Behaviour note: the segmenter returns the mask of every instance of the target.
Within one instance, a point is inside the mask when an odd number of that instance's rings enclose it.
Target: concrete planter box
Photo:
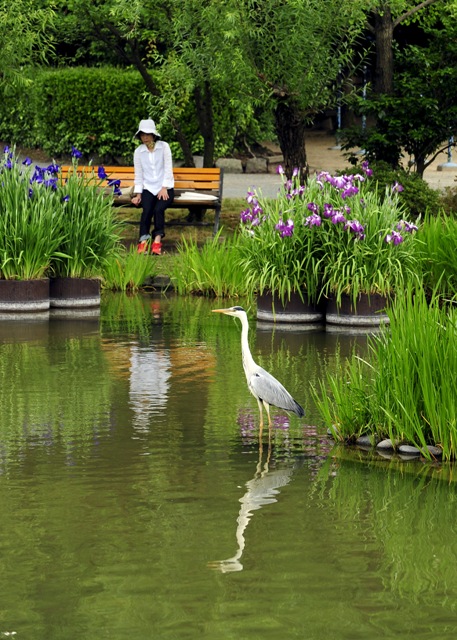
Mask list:
[[[100,290],[100,280],[89,278],[77,278],[64,277],[60,278],[52,278],[50,281],[50,304],[51,308],[75,308],[99,306],[101,301]]]

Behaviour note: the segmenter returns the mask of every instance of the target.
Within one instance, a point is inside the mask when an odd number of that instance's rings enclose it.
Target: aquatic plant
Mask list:
[[[121,249],[121,225],[112,206],[112,199],[119,186],[108,179],[108,188],[103,184],[108,178],[102,166],[95,172],[95,168],[78,171],[78,159],[81,153],[72,147],[73,167],[64,181],[60,175],[57,188],[57,194],[61,203],[59,219],[61,225],[59,250],[61,255],[51,263],[51,272],[52,276],[75,277],[101,277],[107,264]]]
[[[325,422],[343,440],[354,440],[358,435],[367,434],[377,439],[390,438],[396,444],[412,444],[423,451],[428,444],[442,447],[444,460],[457,458],[457,310],[454,306],[444,305],[435,292],[429,301],[424,291],[410,287],[406,294],[398,297],[388,312],[391,327],[369,338],[369,355],[365,360],[354,355],[341,365],[336,373],[321,381],[314,393],[318,408]]]
[[[138,254],[135,246],[131,245],[130,249],[122,248],[117,252],[107,258],[103,273],[103,280],[102,284],[103,288],[115,291],[127,291],[134,292],[139,290],[145,283],[147,279],[154,278],[158,272],[157,261],[142,254]]]
[[[398,196],[402,186],[396,183],[382,195],[368,188],[368,181],[373,180],[371,169],[363,162],[363,174],[333,176],[326,172],[317,173],[305,186],[299,184],[297,171],[292,180],[284,180],[276,200],[267,200],[254,191],[247,195],[248,208],[241,213],[241,231],[244,238],[242,265],[248,280],[261,293],[268,291],[278,294],[282,301],[289,299],[292,291],[303,292],[311,299],[333,295],[340,302],[342,294],[350,294],[355,304],[360,293],[388,295],[405,285],[409,278],[416,278],[418,270],[414,233],[418,227],[405,219],[405,213]]]
[[[78,151],[73,149],[74,169],[65,181],[61,179],[59,166],[53,163],[45,167],[31,167],[32,163],[28,157],[21,163],[13,148],[5,147],[3,154],[3,161],[0,165],[0,279],[27,279],[40,278],[48,275],[85,277],[100,276],[106,261],[120,246],[121,226],[116,220],[111,198],[101,186],[102,181],[99,177],[82,175],[77,170]]]
[[[208,296],[225,297],[247,296],[250,292],[250,288],[239,265],[241,257],[239,237],[236,236],[221,240],[221,229],[216,236],[207,242],[200,248],[195,240],[182,238],[178,246],[178,255],[173,268],[172,278],[175,289],[180,294],[196,293]]]
[[[56,194],[56,176],[53,165],[42,169],[40,175],[35,172],[30,176],[31,159],[26,158],[21,164],[14,150],[6,146],[0,159],[0,279],[37,279],[46,276],[52,261],[57,257],[62,240],[59,219],[55,209],[59,206]]]
[[[454,217],[442,216],[436,217],[427,215],[418,233],[418,250],[424,276],[424,286],[430,290],[439,289],[442,296],[451,298],[457,295],[457,221]]]

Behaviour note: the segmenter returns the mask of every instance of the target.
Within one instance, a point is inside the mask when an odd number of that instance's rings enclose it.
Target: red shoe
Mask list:
[[[142,241],[138,243],[137,249],[137,253],[140,254],[146,253],[148,248],[148,241]]]
[[[151,253],[155,255],[161,255],[161,250],[162,246],[161,242],[153,242],[152,244]]]

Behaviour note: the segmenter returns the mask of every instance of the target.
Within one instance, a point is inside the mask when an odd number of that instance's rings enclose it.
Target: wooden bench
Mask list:
[[[195,207],[214,210],[215,216],[213,229],[215,235],[219,228],[223,186],[223,169],[217,168],[173,168],[175,184],[175,198],[169,209],[191,209]],[[133,194],[134,178],[134,166],[103,166],[108,178],[101,180],[101,186],[109,188],[108,183],[112,181],[119,181],[117,188],[118,195],[115,195],[113,204],[117,206],[133,206],[130,201]],[[85,175],[90,179],[97,176],[98,166],[78,166],[78,174]],[[60,167],[61,177],[64,181],[72,169],[72,165],[65,165]],[[133,224],[138,224],[140,221],[129,221]]]

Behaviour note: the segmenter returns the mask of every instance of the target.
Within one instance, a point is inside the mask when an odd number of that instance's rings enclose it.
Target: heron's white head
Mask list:
[[[247,315],[245,310],[240,306],[233,306],[233,307],[222,309],[213,309],[212,312],[221,313],[235,317],[239,318],[246,317]]]

